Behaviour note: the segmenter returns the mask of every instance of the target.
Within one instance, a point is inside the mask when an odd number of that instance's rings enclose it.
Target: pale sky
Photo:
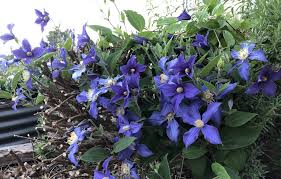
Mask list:
[[[29,40],[33,47],[38,46],[41,39],[48,31],[53,29],[54,25],[58,25],[60,24],[63,30],[68,28],[75,29],[75,33],[81,34],[83,24],[87,22],[88,25],[96,24],[110,27],[100,10],[101,8],[107,15],[108,9],[111,9],[111,14],[110,18],[113,23],[117,25],[120,20],[113,4],[107,0],[107,4],[105,5],[103,0],[1,0],[0,13],[0,34],[7,32],[6,25],[10,23],[14,23],[14,34],[18,37],[20,41],[25,38]],[[130,9],[136,11],[146,17],[146,0],[115,0],[120,10]],[[34,9],[42,10],[45,9],[50,15],[51,20],[46,27],[44,33],[42,34],[40,29],[40,25],[34,23],[36,16]],[[9,42],[4,45],[0,41],[0,54],[6,53],[10,53],[11,48],[15,49],[19,46],[13,42]],[[89,33],[91,37],[91,30],[88,29]],[[162,0],[153,0],[156,2]]]

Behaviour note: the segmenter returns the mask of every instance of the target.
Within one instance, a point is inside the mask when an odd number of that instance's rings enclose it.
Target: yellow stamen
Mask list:
[[[247,59],[247,58],[249,54],[248,50],[246,49],[242,49],[238,52],[239,54],[239,59],[243,60]]]
[[[70,145],[74,143],[77,139],[78,137],[74,131],[70,133],[70,137],[68,137],[67,143]]]
[[[177,87],[176,92],[178,93],[182,93],[184,91],[183,87]]]
[[[32,57],[32,52],[26,52],[26,55],[30,57],[31,55]]]
[[[166,75],[165,74],[161,74],[160,77],[160,83],[166,83],[168,80],[170,78]]]
[[[196,127],[200,128],[204,127],[204,123],[201,119],[197,119],[194,123]]]
[[[167,114],[166,119],[166,120],[170,121],[170,120],[174,119],[175,114],[171,112]]]

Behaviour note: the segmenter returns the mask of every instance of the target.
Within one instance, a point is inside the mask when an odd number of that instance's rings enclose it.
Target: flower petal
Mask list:
[[[200,90],[198,89],[193,85],[189,83],[185,83],[187,84],[184,84],[184,94],[186,98],[192,98],[196,96],[196,95],[200,93]]]
[[[167,135],[171,141],[176,142],[178,141],[179,129],[179,125],[177,121],[175,120],[172,120],[168,121],[168,124],[166,130]]]
[[[27,52],[31,52],[31,46],[27,39],[25,39],[22,41],[22,45],[24,46],[22,46],[25,51]]]
[[[34,58],[37,58],[43,55],[45,50],[44,49],[40,47],[37,47],[33,49],[32,52]]]
[[[203,119],[204,123],[207,123],[213,115],[214,113],[218,111],[221,104],[222,103],[216,102],[209,104],[206,111],[204,112],[202,116],[202,121]]]
[[[266,62],[268,61],[265,55],[263,50],[259,49],[259,50],[254,51],[249,55],[249,59],[254,60],[256,60]]]
[[[270,97],[275,96],[277,88],[276,84],[272,81],[270,80],[263,84],[262,89],[261,89],[263,94]]]
[[[154,154],[153,153],[145,144],[139,144],[137,147],[137,152],[140,156],[144,157],[148,157]]]
[[[188,131],[184,133],[183,137],[183,141],[185,145],[186,149],[187,148],[196,141],[199,135],[200,129],[196,127],[191,128],[189,131]]]
[[[221,144],[222,142],[217,128],[213,126],[209,125],[206,124],[201,130],[204,136],[204,138],[212,144]]]
[[[89,114],[95,119],[97,119],[98,112],[97,103],[96,102],[92,102],[90,106]]]
[[[12,52],[15,57],[16,55],[16,58],[18,58],[22,59],[27,57],[26,53],[24,53],[26,52],[21,49],[15,49],[17,50],[13,50]]]
[[[252,84],[254,85],[249,86],[245,92],[247,94],[252,95],[256,94],[260,92],[260,87],[258,82],[256,83]]]
[[[242,79],[246,80],[247,82],[249,79],[249,63],[245,61],[238,67],[238,71]]]

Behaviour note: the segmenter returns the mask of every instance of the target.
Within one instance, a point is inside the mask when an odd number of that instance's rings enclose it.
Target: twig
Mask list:
[[[21,168],[25,173],[26,169],[23,162],[21,160],[16,153],[12,150],[11,149],[9,153],[13,156],[11,157],[14,157],[16,159]]]
[[[53,112],[60,107],[70,99],[74,96],[72,95],[70,96],[58,105],[51,110],[47,113],[49,115]]]

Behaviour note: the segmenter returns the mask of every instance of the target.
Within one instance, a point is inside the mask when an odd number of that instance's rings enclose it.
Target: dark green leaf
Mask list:
[[[157,20],[157,26],[163,26],[173,24],[177,22],[177,18],[173,17],[163,17],[165,18],[161,18]]]
[[[225,124],[230,127],[236,127],[244,125],[246,123],[251,120],[256,116],[258,115],[255,113],[245,112],[241,111],[237,111],[225,117]]]
[[[212,170],[216,175],[218,179],[231,179],[224,167],[218,163],[213,163],[211,166]]]
[[[160,164],[158,172],[160,176],[161,175],[163,179],[171,179],[170,169],[167,157],[168,154],[166,154],[163,158]]]
[[[130,10],[126,10],[124,11],[125,13],[127,18],[130,23],[136,30],[141,31],[144,29],[145,25],[145,20],[143,16],[134,11]]]
[[[230,179],[241,179],[240,175],[239,177],[239,172],[234,170],[234,169],[227,167],[225,167],[225,169],[230,177],[232,178]]]
[[[47,61],[57,53],[54,52],[49,52],[51,53],[47,53],[45,54],[41,57],[35,61],[34,62],[35,65],[37,66],[46,61]]]
[[[43,102],[44,100],[44,96],[40,93],[39,93],[36,98],[35,103],[37,105]]]
[[[111,35],[112,33],[111,29],[108,28],[103,26],[97,25],[89,25],[87,26],[95,31],[99,32],[103,35]]]
[[[69,37],[65,42],[63,46],[67,51],[71,50],[72,44],[72,37]]]
[[[131,145],[135,140],[137,138],[133,137],[124,137],[122,138],[117,142],[113,145],[113,151],[111,152],[116,153],[117,153],[125,149]]]
[[[216,56],[215,58],[210,59],[209,63],[203,68],[200,74],[201,79],[202,78],[206,77],[217,64],[221,57],[220,56]]]
[[[183,158],[184,157],[188,159],[195,159],[200,157],[207,153],[207,150],[205,148],[197,146],[190,146],[187,150],[185,147],[182,151]]]
[[[223,32],[223,36],[226,42],[228,47],[234,46],[235,44],[235,40],[233,36],[229,31],[225,30]]]
[[[221,132],[220,134],[222,138],[222,145],[217,148],[224,150],[229,150],[241,148],[248,146],[254,143],[258,137],[261,131],[262,127],[263,126],[243,126],[239,127],[235,127],[237,128],[229,127],[224,127]]]
[[[187,161],[192,172],[192,175],[199,178],[204,178],[207,166],[207,158],[208,157],[204,156],[196,159],[189,160]]]
[[[236,150],[234,150],[229,152],[226,157],[224,161],[225,164],[231,168],[237,170],[237,171],[241,171],[244,167],[247,159],[247,154],[244,150],[240,149]]]
[[[110,153],[106,150],[102,148],[94,147],[90,149],[83,154],[80,159],[83,161],[88,162],[100,162],[104,160],[108,157]]]
[[[199,80],[212,92],[214,92],[216,88],[214,85],[209,82],[204,80]]]

